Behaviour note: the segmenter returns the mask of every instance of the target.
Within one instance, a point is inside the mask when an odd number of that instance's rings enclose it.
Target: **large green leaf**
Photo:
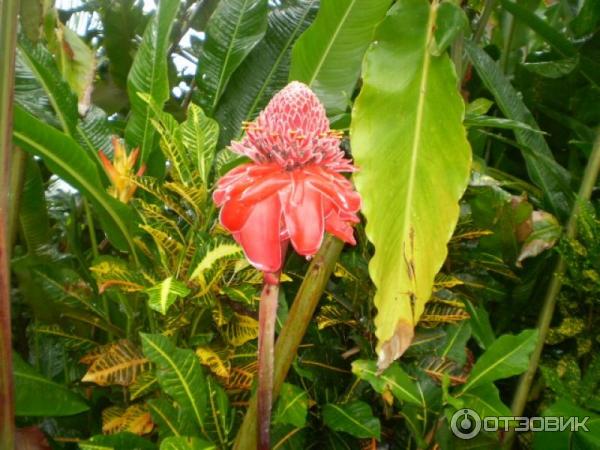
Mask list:
[[[196,437],[186,437],[178,436],[176,437],[170,437],[161,442],[160,450],[214,450],[217,448],[212,444]]]
[[[77,97],[63,77],[51,53],[39,42],[36,46],[29,41],[23,35],[19,39],[19,59],[25,63],[39,84],[53,109],[59,125],[65,133],[79,142],[92,158],[97,167],[102,167],[96,152],[101,149],[107,154],[112,154],[112,147],[110,143],[111,134],[105,114],[101,109],[94,106],[87,108],[87,112],[83,118],[79,119]],[[40,108],[30,108],[28,103],[20,102],[22,107],[39,116]],[[21,77],[26,76],[22,67]],[[46,119],[43,114],[40,118]],[[16,96],[18,102],[20,97]]]
[[[143,352],[151,361],[157,365],[157,377],[162,389],[178,403],[183,413],[191,417],[204,433],[208,400],[208,393],[204,374],[197,357],[193,351],[176,348],[174,344],[165,336],[141,333]]]
[[[154,310],[159,312],[163,315],[165,315],[170,307],[178,298],[187,296],[189,294],[190,290],[183,282],[176,280],[175,281],[172,276],[165,279],[161,282],[145,290],[148,295],[148,306]]]
[[[510,409],[504,404],[500,398],[500,394],[497,387],[492,383],[483,384],[462,395],[461,398],[463,401],[463,406],[474,410],[482,418],[492,416],[496,417],[503,416],[510,416],[511,414]]]
[[[293,0],[271,11],[268,16],[268,27],[263,39],[252,51],[232,76],[227,88],[220,101],[215,115],[222,127],[220,138],[220,147],[227,145],[231,140],[240,136],[243,122],[252,120],[266,105],[273,95],[287,84],[292,45],[300,35],[312,21],[318,8],[319,0]]]
[[[456,87],[454,70],[447,55],[432,56],[430,51],[437,10],[425,0],[406,0],[394,6],[376,33],[374,43],[366,54],[363,70],[363,86],[352,112],[351,139],[352,151],[360,171],[355,175],[355,184],[363,199],[363,212],[367,219],[366,234],[375,247],[375,254],[369,265],[369,272],[377,288],[374,302],[379,311],[375,320],[380,368],[385,368],[405,351],[412,339],[414,326],[418,321],[431,294],[434,278],[447,256],[447,245],[457,221],[459,210],[458,202],[467,185],[471,159],[471,154],[462,123],[464,106]]]
[[[576,61],[579,55],[577,49],[567,37],[533,12],[513,1],[509,0],[501,0],[502,6],[519,20],[523,22],[550,45],[562,56],[566,58],[572,58]],[[593,65],[589,64],[586,57],[582,56],[579,67],[582,74],[589,80],[597,86],[600,81],[600,76]]]
[[[13,353],[13,369],[15,388],[15,415],[20,416],[66,416],[80,413],[89,409],[83,398],[66,387],[44,377],[27,364],[18,354]]]
[[[523,154],[529,175],[534,183],[543,190],[547,205],[553,212],[563,218],[568,215],[573,195],[569,185],[569,173],[556,162],[550,149],[543,136],[540,132],[516,128],[514,132],[517,140],[521,145]],[[539,128],[532,114],[527,108],[514,88],[502,73],[496,62],[491,59],[484,50],[470,43],[466,44],[467,53],[474,67],[489,91],[494,95],[496,102],[504,115],[509,119],[524,123],[538,131]]]
[[[510,335],[504,335],[494,341],[475,363],[467,381],[462,388],[463,393],[473,388],[487,384],[496,380],[516,375],[526,370],[529,362],[529,356],[535,346],[538,336],[537,330],[526,330],[516,336]]]
[[[352,371],[357,377],[370,383],[374,390],[379,393],[389,390],[398,400],[405,401],[421,406],[422,400],[416,384],[403,370],[397,363],[393,364],[381,373],[379,373],[375,362],[366,360],[357,360],[352,363]]]
[[[18,43],[19,55],[27,65],[43,88],[50,102],[63,131],[74,138],[76,131],[76,124],[78,115],[77,104],[77,98],[66,81],[62,78],[55,61],[52,55],[41,43],[33,44],[24,36],[20,36]]]
[[[390,5],[390,0],[329,0],[323,2],[314,22],[302,35],[294,45],[289,79],[301,81],[310,86],[324,104],[330,115],[343,113],[348,106],[360,73],[361,63],[365,51],[373,38],[374,30],[383,18]]]
[[[187,113],[187,118],[180,126],[182,142],[187,151],[188,159],[196,163],[198,173],[204,186],[208,186],[208,178],[214,157],[219,131],[219,124],[214,120],[207,117],[199,106],[190,103]]]
[[[262,38],[265,33],[267,25],[267,0],[221,0],[208,24],[206,32],[206,41],[200,55],[196,78],[200,95],[199,102],[208,115],[212,115],[234,71]]]
[[[158,4],[156,15],[151,19],[146,28],[141,45],[137,52],[130,71],[127,82],[127,89],[131,106],[131,114],[125,132],[126,141],[133,147],[141,147],[141,161],[146,162],[155,145],[155,131],[151,123],[153,112],[149,105],[138,94],[145,93],[151,97],[155,104],[162,108],[169,96],[168,65],[168,55],[169,39],[178,9],[180,4],[179,0],[161,0]]]
[[[373,438],[380,439],[380,423],[378,418],[374,417],[371,409],[369,405],[361,401],[355,401],[350,403],[341,405],[331,404],[326,404],[323,409],[323,422],[330,428],[336,431],[342,431],[358,438]]]
[[[307,417],[309,401],[308,395],[304,389],[288,383],[284,383],[280,391],[274,411],[273,424],[290,424],[297,428],[301,428],[305,426]]]
[[[148,440],[129,432],[120,432],[112,435],[100,435],[92,436],[89,440],[79,442],[79,448],[82,450],[156,450],[156,445]]]
[[[73,139],[37,119],[16,105],[14,115],[14,123],[13,136],[16,143],[26,150],[43,159],[45,163],[51,171],[76,188],[92,202],[96,208],[104,230],[111,241],[116,247],[122,250],[130,249],[135,258],[135,250],[132,234],[136,232],[135,217],[132,209],[107,194],[103,187],[96,167],[90,159]]]

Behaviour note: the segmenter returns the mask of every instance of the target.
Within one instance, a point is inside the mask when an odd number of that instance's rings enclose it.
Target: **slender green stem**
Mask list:
[[[273,395],[274,355],[275,326],[277,315],[279,284],[270,284],[265,281],[261,296],[259,310],[258,364],[258,378],[257,399],[258,421],[257,428],[259,444],[258,450],[270,450],[270,427]]]
[[[530,359],[528,369],[520,378],[512,403],[512,412],[514,416],[522,416],[539,363],[548,331],[551,323],[557,299],[561,291],[566,264],[563,258],[559,257],[555,270],[544,299],[543,305],[538,318],[538,325],[539,337]],[[600,132],[598,132],[591,155],[588,161],[580,187],[577,200],[574,205],[566,228],[565,237],[569,239],[574,239],[576,235],[580,203],[589,200],[600,171]],[[511,448],[514,441],[514,431],[507,436],[505,448]]]
[[[12,376],[11,312],[10,311],[10,280],[9,263],[10,259],[9,226],[8,220],[9,212],[9,197],[12,148],[12,124],[15,57],[15,47],[17,24],[18,0],[0,0],[0,157],[0,450],[13,450],[15,441],[14,428],[14,398]]]
[[[273,387],[273,401],[276,399],[294,359],[301,342],[336,263],[344,244],[338,239],[332,236],[327,236],[321,248],[310,265],[293,303],[275,346],[275,357]],[[238,433],[234,447],[237,450],[257,450],[257,398],[256,393],[252,398],[240,429]]]
[[[487,23],[492,12],[496,4],[497,0],[486,0],[484,6],[482,13],[478,22],[476,30],[473,37],[473,43],[478,43],[483,36]]]
[[[95,259],[99,257],[98,246],[93,219],[90,207],[88,201],[83,197],[83,205],[84,207],[89,236],[90,238],[90,242],[92,249],[93,258]]]

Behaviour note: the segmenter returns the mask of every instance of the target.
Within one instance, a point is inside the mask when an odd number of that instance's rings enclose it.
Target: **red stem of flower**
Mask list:
[[[259,307],[258,365],[258,383],[257,398],[258,416],[257,429],[259,450],[270,450],[270,427],[273,393],[274,346],[275,332],[275,326],[278,302],[279,282],[279,274],[266,274]]]

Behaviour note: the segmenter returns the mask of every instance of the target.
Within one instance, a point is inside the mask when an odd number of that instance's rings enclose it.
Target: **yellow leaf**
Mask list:
[[[224,361],[217,353],[208,347],[198,347],[196,350],[196,354],[199,358],[202,365],[208,366],[211,371],[216,375],[222,378],[229,378],[230,374],[230,364],[228,361]]]
[[[122,340],[107,347],[100,355],[96,357],[88,370],[82,379],[85,382],[92,382],[102,386],[115,385],[129,386],[134,382],[138,374],[148,368],[149,362],[131,342],[126,340]]]

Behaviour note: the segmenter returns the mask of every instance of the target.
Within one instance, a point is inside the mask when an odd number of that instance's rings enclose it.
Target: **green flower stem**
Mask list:
[[[10,259],[9,226],[9,203],[10,175],[12,150],[12,127],[15,55],[15,47],[17,24],[18,0],[0,0],[0,157],[0,449],[4,450],[13,449],[15,440],[14,429],[14,399],[12,375],[11,315],[10,310],[10,280],[9,263]]]
[[[285,379],[316,308],[337,261],[344,244],[339,239],[328,235],[325,239],[323,245],[312,261],[296,296],[285,323],[275,345],[275,361],[273,385],[273,402],[277,397]],[[240,429],[238,433],[234,447],[237,450],[257,450],[257,398],[256,393],[252,398]]]
[[[559,257],[553,276],[545,296],[538,320],[539,337],[531,357],[527,371],[520,378],[512,403],[512,412],[514,416],[522,416],[539,363],[546,338],[552,319],[557,299],[562,287],[564,273],[567,268],[563,258]],[[596,137],[593,149],[585,170],[578,194],[578,199],[574,205],[566,228],[565,237],[569,239],[574,239],[576,235],[580,202],[589,200],[600,171],[600,131]],[[514,440],[514,431],[507,436],[505,448],[511,448]]]

